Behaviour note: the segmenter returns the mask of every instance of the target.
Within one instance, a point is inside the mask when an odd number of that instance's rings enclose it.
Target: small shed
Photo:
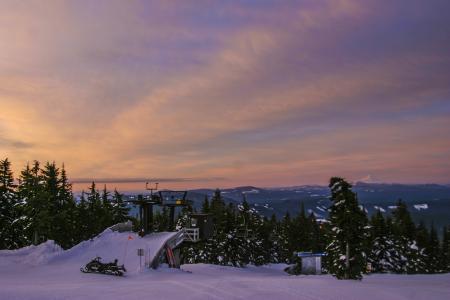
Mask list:
[[[190,213],[189,216],[189,223],[185,231],[191,236],[191,241],[196,242],[196,241],[208,239],[213,233],[213,222],[211,214],[199,213]]]
[[[323,253],[301,252],[298,252],[297,251],[296,256],[301,258],[301,272],[302,274],[311,275],[320,275],[321,273],[322,266],[321,261],[322,257],[326,255]]]

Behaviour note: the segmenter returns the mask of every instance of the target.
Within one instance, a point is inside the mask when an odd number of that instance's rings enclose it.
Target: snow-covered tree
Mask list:
[[[11,168],[11,164],[7,158],[0,161],[0,249],[14,249],[22,246],[23,240],[22,231],[21,233],[22,220],[20,214],[20,203],[15,188],[13,174]]]
[[[46,223],[48,220],[48,203],[44,197],[43,182],[43,177],[40,170],[40,165],[38,161],[34,161],[32,168],[28,163],[23,171],[22,169],[20,177],[18,190],[19,196],[23,203],[24,207],[25,220],[27,224],[25,227],[25,233],[34,244],[38,244],[43,239],[45,239]]]
[[[424,248],[418,244],[416,239],[417,235],[417,230],[415,225],[412,220],[406,204],[400,199],[397,203],[396,208],[392,211],[393,221],[393,229],[396,247],[401,259],[398,265],[397,272],[402,273],[415,274],[428,272],[427,269]]]
[[[426,256],[425,255],[425,260],[427,268],[428,273],[438,273],[443,271],[443,267],[440,258],[440,245],[436,229],[435,228],[433,223],[430,230],[429,238],[424,251]]]
[[[291,225],[291,221],[289,213],[286,213],[282,220],[279,222],[272,222],[274,225],[271,236],[272,245],[271,250],[271,255],[270,262],[277,263],[290,263],[293,255],[293,252],[290,239]]]
[[[328,271],[339,279],[361,279],[366,269],[366,255],[364,243],[367,238],[367,217],[365,212],[361,206],[359,206],[356,194],[352,192],[351,185],[341,178],[335,177],[330,179],[331,199],[333,203],[330,209],[330,221],[331,225],[330,242],[327,247],[328,259]]]
[[[443,238],[441,246],[441,261],[443,272],[450,272],[450,227],[446,226],[443,229]]]
[[[372,217],[370,221],[370,240],[369,244],[370,250],[368,253],[368,262],[371,264],[372,272],[382,273],[391,272],[398,272],[398,267],[400,263],[401,259],[400,253],[398,251],[398,247],[392,233],[391,222],[390,220],[386,221],[379,209]]]
[[[127,205],[123,200],[123,195],[118,192],[115,188],[113,195],[112,207],[112,211],[113,223],[119,223],[124,222],[130,219],[129,216],[129,212],[130,208]]]

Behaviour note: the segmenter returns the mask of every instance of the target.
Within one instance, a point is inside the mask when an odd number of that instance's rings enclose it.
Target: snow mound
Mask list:
[[[30,246],[16,250],[6,250],[0,251],[0,266],[17,265],[30,265],[34,266],[41,265],[68,264],[77,266],[77,270],[95,257],[100,256],[103,262],[109,262],[118,259],[118,263],[126,266],[127,270],[133,272],[140,271],[142,266],[152,261],[167,241],[177,234],[177,232],[162,232],[150,234],[144,237],[140,237],[136,234],[132,232],[124,232],[120,233],[107,229],[91,240],[84,241],[70,249],[64,250],[53,241],[48,241],[37,246]],[[137,249],[144,249],[144,257],[137,256]]]
[[[3,266],[11,264],[21,264],[34,266],[46,264],[50,261],[55,257],[61,254],[64,250],[52,240],[50,240],[41,244],[28,246],[20,249],[14,250],[0,250],[0,266]]]

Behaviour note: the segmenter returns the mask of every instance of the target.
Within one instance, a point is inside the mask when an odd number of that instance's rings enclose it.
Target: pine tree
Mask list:
[[[35,245],[44,239],[46,218],[48,207],[47,199],[45,198],[43,184],[43,177],[40,171],[40,165],[38,161],[34,161],[33,165],[30,169],[30,164],[27,164],[20,177],[18,191],[20,199],[24,202],[24,208],[25,220],[27,224],[25,227],[25,233],[29,239]]]
[[[368,260],[372,267],[372,272],[382,273],[389,272],[397,272],[397,267],[400,261],[400,255],[397,248],[395,247],[394,238],[390,228],[391,220],[386,221],[379,209],[372,217],[370,221],[370,250],[368,254]]]
[[[92,235],[91,219],[89,207],[86,199],[84,189],[81,193],[80,200],[77,206],[77,211],[76,218],[77,222],[76,235],[75,239],[79,242],[89,239]]]
[[[414,240],[416,235],[416,228],[414,222],[413,222],[407,207],[406,203],[403,202],[402,199],[399,199],[396,204],[396,208],[392,212],[394,223],[394,227],[395,233],[399,236],[405,237],[410,240]]]
[[[398,265],[398,272],[412,274],[427,272],[427,267],[424,258],[424,249],[418,246],[416,238],[416,229],[409,212],[406,204],[399,198],[395,209],[392,211],[393,221],[393,230],[396,248],[397,248],[401,259]]]
[[[208,196],[206,195],[205,194],[205,198],[203,203],[202,206],[201,212],[204,213],[208,213],[210,212],[210,208]]]
[[[443,272],[450,272],[450,227],[444,226],[443,231],[443,238],[441,246],[441,263]]]
[[[114,224],[113,221],[113,207],[109,199],[109,193],[107,189],[105,184],[101,195],[102,207],[101,225],[102,229],[108,228]]]
[[[100,199],[100,195],[96,188],[95,182],[92,182],[91,186],[87,195],[88,218],[87,231],[90,239],[98,234],[104,229],[102,226],[102,219],[104,211],[103,210],[102,203]]]
[[[69,182],[67,176],[64,164],[63,163],[61,170],[59,190],[59,197],[62,208],[61,217],[62,215],[62,229],[64,233],[64,240],[60,241],[60,245],[65,249],[69,248],[75,245],[79,242],[76,238],[76,233],[78,224],[77,215],[77,208],[75,200],[72,191],[72,186]]]
[[[292,243],[290,240],[291,224],[291,220],[290,215],[287,211],[282,220],[276,224],[276,227],[272,236],[273,246],[272,251],[272,255],[278,259],[272,262],[286,263],[290,263],[292,259],[293,253],[293,248]]]
[[[366,269],[366,254],[364,251],[364,243],[367,236],[367,217],[364,210],[359,206],[356,194],[352,192],[351,185],[341,178],[332,177],[329,186],[331,190],[333,204],[330,210],[330,221],[332,228],[330,245],[329,243],[327,250],[329,257],[328,271],[339,279],[362,279],[362,276]]]
[[[222,198],[221,193],[219,189],[216,189],[212,198],[210,204],[209,210],[213,217],[214,224],[216,224],[216,228],[221,230],[223,226],[225,226],[226,207],[223,199]]]
[[[270,241],[270,254],[269,263],[287,263],[288,252],[287,245],[288,240],[287,235],[284,231],[281,225],[281,222],[278,222],[274,213],[269,221],[270,233],[269,239]]]
[[[425,261],[428,269],[428,273],[435,273],[442,272],[443,270],[442,265],[440,259],[440,246],[438,237],[437,232],[433,224],[432,223],[431,227],[428,241],[427,242],[427,247],[425,248],[425,252],[426,256]]]
[[[289,238],[292,244],[292,249],[291,247],[292,252],[303,251],[311,251],[311,235],[312,231],[311,224],[306,215],[303,201],[301,204],[300,211],[296,218],[294,218],[289,231]]]
[[[169,231],[170,229],[169,230],[170,219],[169,212],[166,206],[163,206],[162,210],[157,212],[156,213],[154,217],[153,228],[157,228],[155,229],[160,232]]]
[[[43,233],[46,239],[51,239],[60,244],[65,244],[66,235],[70,234],[65,231],[65,222],[66,222],[63,210],[64,200],[60,195],[61,188],[60,187],[60,179],[59,177],[60,173],[54,162],[50,163],[48,161],[42,170],[42,185],[43,196],[46,202],[45,209],[40,215],[45,217],[43,221],[44,229]]]
[[[315,253],[322,252],[324,251],[326,246],[325,243],[325,235],[322,229],[321,228],[321,224],[318,223],[314,213],[311,213],[308,218],[308,222],[309,232],[308,236],[309,242],[310,247],[309,250]]]
[[[7,158],[0,161],[0,249],[14,249],[22,246],[22,236],[19,224],[21,221],[18,209],[20,204],[15,189],[13,175],[11,168],[11,164]]]
[[[129,214],[130,209],[127,205],[123,200],[123,195],[118,192],[116,188],[114,191],[113,198],[113,223],[116,223],[114,224],[125,222],[130,219]]]

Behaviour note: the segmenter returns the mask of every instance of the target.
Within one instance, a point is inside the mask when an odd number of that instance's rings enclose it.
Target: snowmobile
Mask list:
[[[80,268],[80,271],[84,273],[99,273],[108,275],[123,276],[124,272],[126,272],[124,265],[117,266],[117,261],[119,260],[115,259],[113,262],[107,263],[102,263],[101,261],[101,257],[96,257],[85,266],[84,268]]]

